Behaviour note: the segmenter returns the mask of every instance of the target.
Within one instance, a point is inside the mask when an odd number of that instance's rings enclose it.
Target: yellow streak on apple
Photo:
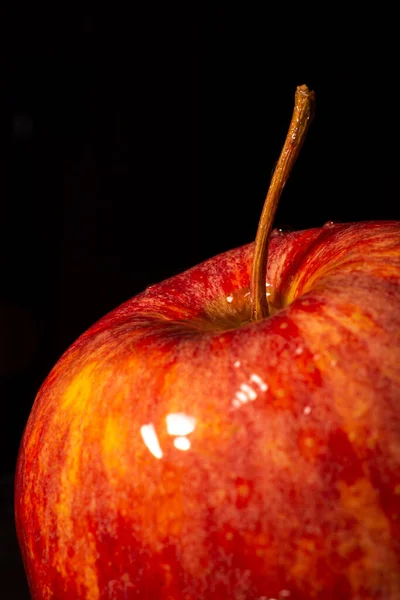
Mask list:
[[[352,538],[359,541],[362,550],[365,554],[362,560],[364,569],[357,569],[355,562],[350,572],[350,579],[353,589],[361,589],[365,572],[369,573],[371,583],[379,588],[380,576],[376,569],[376,565],[381,563],[384,556],[384,562],[392,578],[393,589],[397,589],[399,581],[399,576],[397,572],[397,562],[394,554],[390,551],[392,535],[390,530],[390,526],[379,505],[378,493],[366,478],[361,478],[352,485],[348,485],[344,482],[338,483],[341,505],[346,515],[350,515],[354,520],[354,529],[356,533]],[[339,545],[338,550],[343,555],[348,549],[344,546]]]
[[[128,446],[129,442],[126,425],[126,418],[122,413],[117,416],[108,416],[104,427],[104,431],[102,439],[102,459],[108,475],[111,484],[115,485],[119,482],[119,477],[124,476],[128,470],[128,465],[124,459],[125,454],[125,450]],[[122,397],[119,396],[122,402]],[[114,395],[114,400],[117,398]]]
[[[60,541],[55,565],[58,571],[63,577],[67,577],[66,567],[68,560],[67,552],[69,543],[76,537],[75,552],[72,562],[78,587],[85,591],[88,600],[98,600],[100,593],[97,582],[96,565],[97,556],[95,540],[90,533],[84,538],[80,538],[73,512],[73,496],[70,489],[78,489],[80,481],[80,464],[82,457],[81,453],[88,441],[87,437],[91,430],[88,426],[93,423],[93,417],[86,409],[92,398],[92,386],[95,364],[91,363],[85,367],[66,389],[61,404],[63,411],[68,411],[68,417],[61,412],[54,419],[55,431],[60,431],[64,429],[61,419],[68,424],[69,428],[73,433],[69,435],[67,455],[64,467],[61,474],[60,489],[60,499],[55,508],[57,516],[57,535]],[[45,452],[44,456],[48,459],[51,454]],[[81,564],[86,567],[82,570]]]

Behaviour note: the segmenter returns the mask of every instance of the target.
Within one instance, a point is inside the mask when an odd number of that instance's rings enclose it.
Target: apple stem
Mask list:
[[[255,321],[269,316],[270,312],[266,290],[267,261],[270,235],[278,203],[293,166],[299,154],[314,115],[315,105],[315,93],[309,90],[305,84],[297,87],[295,95],[295,104],[291,121],[284,145],[274,171],[266,197],[258,227],[255,243],[255,249],[253,258],[250,289],[251,307],[251,320]]]

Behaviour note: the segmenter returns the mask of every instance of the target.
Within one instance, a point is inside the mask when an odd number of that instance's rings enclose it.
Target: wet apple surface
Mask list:
[[[249,298],[254,244],[225,253],[149,289],[108,314],[84,334],[61,358],[39,390],[21,445],[16,480],[16,510],[18,533],[33,599],[88,599],[128,598],[189,600],[358,599],[398,600],[400,596],[400,223],[392,221],[340,224],[270,237],[266,288],[272,310],[267,318],[251,322]]]

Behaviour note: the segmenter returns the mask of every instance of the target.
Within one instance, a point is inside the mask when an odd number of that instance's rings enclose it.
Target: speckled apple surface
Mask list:
[[[15,506],[18,535],[33,600],[74,600],[139,599],[148,600],[400,600],[400,222],[370,222],[334,225],[271,237],[266,289],[274,312],[268,319],[248,323],[250,274],[253,245],[232,250],[151,288],[117,308],[88,330],[60,359],[38,392],[21,444],[16,475]]]

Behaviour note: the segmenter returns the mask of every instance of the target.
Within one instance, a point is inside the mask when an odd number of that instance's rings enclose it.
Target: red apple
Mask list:
[[[252,287],[254,244],[226,252],[149,289],[111,312],[80,337],[60,359],[38,392],[21,444],[16,473],[15,505],[18,536],[33,600],[79,600],[133,599],[154,600],[400,600],[400,221],[339,224],[271,236],[268,254],[267,282],[268,318],[253,318]]]

